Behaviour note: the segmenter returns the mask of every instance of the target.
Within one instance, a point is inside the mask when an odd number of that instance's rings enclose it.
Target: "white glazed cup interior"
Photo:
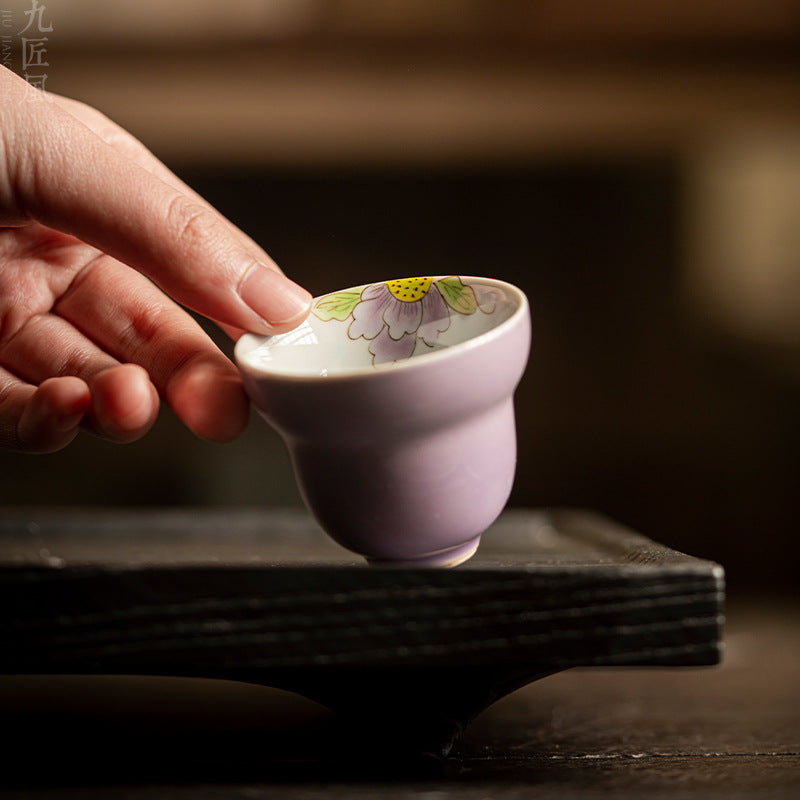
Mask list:
[[[311,313],[305,322],[290,332],[274,336],[244,335],[237,344],[234,355],[239,366],[263,374],[303,377],[330,377],[371,372],[436,356],[446,349],[463,345],[476,346],[483,337],[490,336],[515,316],[527,313],[527,300],[522,292],[509,284],[494,279],[450,276],[392,280],[338,291],[314,299]]]

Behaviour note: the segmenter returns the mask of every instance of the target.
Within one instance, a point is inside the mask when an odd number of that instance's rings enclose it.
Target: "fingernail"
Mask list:
[[[152,422],[154,405],[158,403],[156,391],[150,382],[149,377],[143,368],[137,365],[128,365],[128,369],[135,366],[139,374],[137,384],[130,384],[127,388],[126,404],[128,408],[123,405],[118,406],[116,419],[112,422],[112,426],[125,433],[140,430]]]
[[[307,291],[278,272],[256,262],[247,272],[241,282],[239,292],[242,299],[248,306],[270,325],[278,326],[307,314],[310,306],[311,296]]]

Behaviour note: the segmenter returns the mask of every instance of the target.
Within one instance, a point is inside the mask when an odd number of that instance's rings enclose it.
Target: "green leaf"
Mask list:
[[[320,299],[312,306],[312,312],[319,318],[324,321],[328,321],[332,319],[343,321],[350,315],[355,307],[361,299],[361,291],[344,291],[324,296]]]
[[[459,277],[453,276],[436,281],[435,283],[446,303],[455,311],[462,314],[471,314],[475,312],[478,306],[474,292],[472,288],[462,283]]]

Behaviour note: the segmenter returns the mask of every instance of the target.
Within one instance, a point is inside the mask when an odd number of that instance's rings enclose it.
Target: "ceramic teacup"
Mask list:
[[[274,336],[244,335],[235,346],[235,358],[256,410],[280,433],[289,451],[303,498],[325,531],[338,543],[372,561],[451,566],[466,561],[477,549],[481,535],[503,509],[511,491],[517,462],[513,394],[526,366],[530,344],[530,313],[526,295],[509,283],[487,278],[446,276],[389,280],[316,297],[308,320],[290,333]]]

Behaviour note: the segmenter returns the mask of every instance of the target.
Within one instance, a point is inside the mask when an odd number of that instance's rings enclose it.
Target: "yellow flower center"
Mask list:
[[[386,285],[393,296],[402,302],[415,302],[420,300],[428,293],[433,281],[433,277],[417,277],[405,279],[388,281]]]

